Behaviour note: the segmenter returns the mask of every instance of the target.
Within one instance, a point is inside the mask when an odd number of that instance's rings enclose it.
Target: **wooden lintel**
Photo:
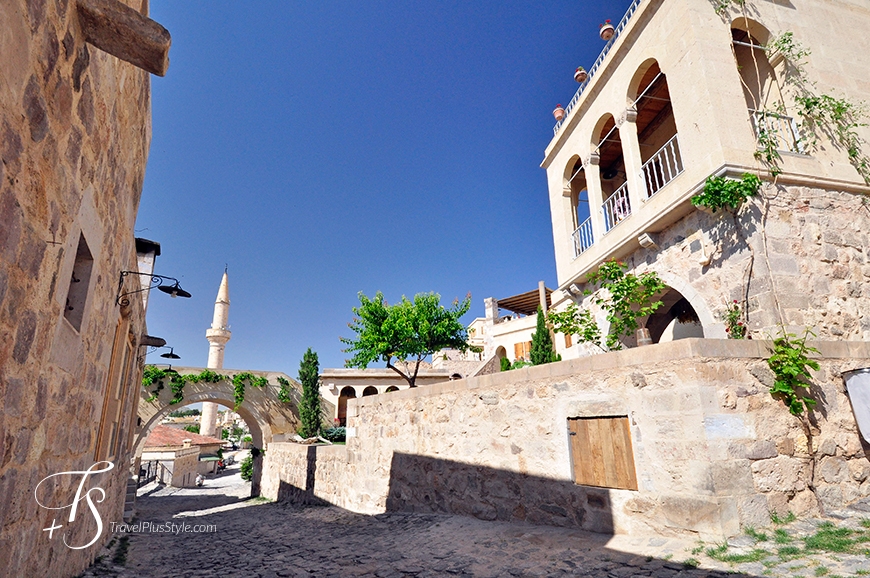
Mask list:
[[[161,25],[118,0],[77,0],[77,10],[81,27],[87,42],[99,49],[155,75],[164,76],[169,64],[168,54],[171,42],[171,37],[168,31]]]

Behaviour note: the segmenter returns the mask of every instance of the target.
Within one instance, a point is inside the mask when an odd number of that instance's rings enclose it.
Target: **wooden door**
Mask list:
[[[576,484],[612,488],[638,490],[629,425],[627,416],[610,417],[569,418],[568,422],[574,480]]]

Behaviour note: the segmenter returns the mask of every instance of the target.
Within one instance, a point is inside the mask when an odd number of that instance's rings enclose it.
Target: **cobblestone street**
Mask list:
[[[469,576],[482,577],[513,576],[551,576],[685,578],[740,576],[819,576],[819,566],[834,576],[861,575],[868,567],[866,557],[856,560],[841,556],[818,563],[764,566],[756,561],[730,565],[699,554],[697,543],[653,537],[643,539],[595,534],[569,529],[485,521],[455,516],[394,513],[375,516],[361,515],[333,507],[297,506],[245,498],[250,489],[234,469],[196,489],[144,487],[137,502],[137,522],[215,525],[215,532],[115,533],[112,548],[83,576],[180,577],[248,576],[252,577],[343,576],[403,577]]]

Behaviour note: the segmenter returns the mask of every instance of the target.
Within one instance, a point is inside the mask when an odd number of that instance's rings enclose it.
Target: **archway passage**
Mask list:
[[[669,287],[666,292],[660,299],[665,304],[657,310],[647,321],[646,325],[650,332],[653,343],[657,343],[695,337],[704,337],[704,331],[697,313],[687,299],[678,291]]]
[[[354,388],[350,386],[346,386],[340,390],[337,415],[337,418],[340,426],[346,426],[347,418],[347,400],[356,398],[356,392]]]
[[[274,372],[249,372],[258,377],[265,377],[269,384],[262,388],[249,385],[245,388],[245,400],[235,410],[249,427],[253,447],[263,449],[273,441],[282,441],[297,431],[300,422],[299,418],[298,403],[301,398],[301,385],[285,374]],[[144,448],[145,440],[154,428],[172,411],[194,403],[209,401],[231,408],[235,406],[233,375],[241,372],[221,371],[230,378],[214,383],[202,381],[196,383],[186,382],[179,403],[171,403],[174,394],[167,378],[163,379],[163,388],[158,391],[156,398],[151,399],[155,388],[140,390],[137,431],[135,445],[135,454],[138,462]],[[254,477],[251,490],[252,495],[259,495],[259,479],[261,458],[254,460]],[[279,377],[290,385],[290,402],[282,402],[279,398],[280,387]],[[175,368],[181,375],[199,375],[204,368]],[[330,414],[334,408],[328,403]]]

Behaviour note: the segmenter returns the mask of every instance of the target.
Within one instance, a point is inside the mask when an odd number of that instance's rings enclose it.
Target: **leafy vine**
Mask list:
[[[773,349],[771,357],[767,361],[768,365],[775,375],[774,385],[770,390],[771,395],[782,400],[794,416],[801,416],[805,409],[809,411],[816,405],[816,401],[800,392],[801,389],[808,389],[811,376],[809,369],[819,370],[820,366],[818,362],[808,358],[809,353],[820,353],[817,349],[806,344],[808,337],[816,335],[808,327],[800,339],[794,334],[785,332],[782,328],[780,335],[773,340]]]
[[[279,388],[277,396],[280,401],[284,403],[288,403],[292,402],[291,389],[290,382],[286,379],[279,376],[277,380],[279,384]]]
[[[720,209],[737,210],[746,199],[757,194],[761,186],[761,181],[755,174],[745,173],[740,180],[711,176],[707,178],[702,193],[691,197],[692,205],[706,207],[715,212]]]
[[[143,372],[142,386],[146,389],[155,386],[146,399],[149,403],[155,401],[165,386],[164,380],[168,379],[173,395],[169,403],[175,405],[184,401],[184,387],[186,383],[217,383],[230,379],[229,376],[223,375],[207,368],[198,374],[188,374],[182,375],[175,372],[166,371],[152,365],[146,365]],[[245,391],[247,383],[260,389],[269,385],[268,379],[248,372],[243,372],[233,376],[232,380],[234,391],[234,410],[238,409],[245,399]],[[282,383],[278,395],[280,400],[285,402],[291,400],[289,392],[289,382],[283,380],[286,384]],[[280,383],[283,378],[278,378]]]

